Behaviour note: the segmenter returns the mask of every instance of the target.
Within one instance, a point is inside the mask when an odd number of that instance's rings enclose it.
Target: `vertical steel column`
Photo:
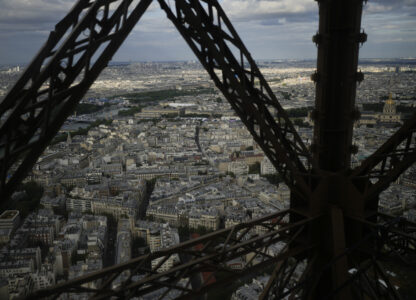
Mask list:
[[[357,72],[359,44],[365,42],[366,36],[361,30],[361,20],[363,4],[363,0],[317,0],[319,7],[319,32],[312,38],[318,47],[317,72],[311,76],[316,84],[316,91],[315,110],[313,114],[315,123],[314,134],[313,155],[318,164],[319,168],[328,175],[320,179],[309,205],[310,213],[319,211],[325,215],[324,221],[311,227],[311,240],[319,245],[319,251],[314,269],[316,274],[320,274],[314,284],[310,295],[311,299],[321,299],[331,291],[337,290],[348,278],[349,263],[346,256],[337,259],[356,237],[355,231],[351,239],[350,224],[345,224],[345,216],[351,209],[350,202],[358,199],[351,199],[355,192],[351,190],[345,178],[346,172],[350,167],[350,159],[353,148],[352,143],[353,123],[357,116],[355,108],[356,84],[363,79],[362,72]],[[350,299],[352,296],[350,288],[344,288],[336,295],[334,299]]]
[[[363,0],[318,0],[319,8],[319,33],[312,38],[318,47],[317,72],[311,77],[316,83],[316,103],[314,115],[315,120],[314,139],[314,155],[321,169],[334,172],[345,170],[350,167],[350,157],[352,149],[352,141],[353,121],[356,116],[355,109],[356,81],[363,81],[363,74],[357,71],[359,43],[365,42],[366,36],[361,30],[361,20],[363,4]]]

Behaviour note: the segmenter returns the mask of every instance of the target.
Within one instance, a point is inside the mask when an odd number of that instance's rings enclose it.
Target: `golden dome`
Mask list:
[[[386,99],[386,104],[394,104],[395,102],[392,98],[392,93],[389,93],[389,97],[387,101]]]

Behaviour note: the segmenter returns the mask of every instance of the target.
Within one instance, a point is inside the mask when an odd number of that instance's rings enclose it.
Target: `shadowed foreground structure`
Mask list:
[[[372,155],[354,169],[349,168],[351,153],[355,150],[352,144],[353,123],[359,116],[355,103],[356,84],[363,80],[363,74],[357,71],[359,45],[367,40],[361,29],[362,0],[318,1],[320,18],[318,34],[312,37],[318,48],[317,71],[311,76],[316,84],[316,104],[313,116],[315,124],[314,142],[310,150],[306,147],[219,4],[216,0],[157,0],[197,57],[291,190],[291,208],[287,210],[186,242],[37,292],[28,298],[55,297],[67,293],[87,293],[92,299],[125,298],[147,295],[163,288],[162,298],[176,290],[178,298],[192,298],[218,286],[270,266],[274,267],[269,281],[260,297],[264,299],[299,298],[314,299],[400,299],[379,261],[396,258],[408,264],[415,264],[416,225],[401,218],[378,213],[378,195],[416,160],[416,114],[409,120]],[[153,0],[142,0],[134,4],[129,0],[79,0],[63,20],[57,24],[45,44],[0,105],[2,123],[0,129],[0,193],[4,203],[32,167],[62,125],[150,5]],[[201,272],[221,273],[224,280],[216,281],[206,278],[197,286],[183,280]],[[252,257],[243,270],[234,270],[226,266],[228,261],[248,254]],[[180,255],[182,263],[165,272],[157,271],[171,255]],[[305,265],[302,276],[294,283],[289,284],[299,264]],[[269,255],[267,249],[275,244],[284,245],[277,256]],[[122,272],[129,275],[125,282],[113,284]],[[150,261],[160,257],[159,264],[152,268]],[[252,230],[262,227],[262,234],[252,235]]]

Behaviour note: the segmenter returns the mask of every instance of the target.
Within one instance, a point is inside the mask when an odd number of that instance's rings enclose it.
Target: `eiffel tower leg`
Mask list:
[[[312,77],[316,84],[315,126],[314,130],[315,156],[321,169],[335,172],[348,169],[350,165],[350,160],[353,126],[353,122],[355,118],[355,104],[356,84],[363,79],[362,73],[357,72],[359,45],[366,40],[366,35],[361,32],[361,19],[363,4],[363,0],[343,0],[333,1],[319,0],[319,33],[312,38],[318,47],[317,71]]]

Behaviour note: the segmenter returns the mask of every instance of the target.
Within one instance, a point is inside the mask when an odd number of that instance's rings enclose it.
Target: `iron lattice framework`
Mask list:
[[[154,253],[37,292],[28,298],[57,297],[63,294],[84,293],[92,298],[127,298],[135,296],[188,298],[203,294],[209,289],[270,267],[271,276],[260,297],[264,299],[308,298],[315,299],[347,299],[353,297],[364,299],[400,299],[379,260],[394,257],[411,264],[415,253],[416,225],[402,219],[377,213],[378,195],[416,160],[416,114],[409,120],[373,154],[352,171],[350,163],[353,123],[357,116],[355,105],[356,83],[364,78],[357,70],[359,44],[365,42],[367,36],[360,30],[363,0],[341,1],[318,1],[320,16],[319,32],[313,39],[318,47],[318,69],[312,77],[317,87],[316,99],[314,143],[310,152],[304,144],[217,0],[177,0],[172,2],[158,0],[161,7],[186,41],[247,128],[291,189],[291,209],[227,229],[222,230],[159,252]],[[58,23],[45,44],[0,105],[0,194],[4,203],[34,164],[70,114],[150,5],[153,0],[79,0],[67,16]],[[246,260],[245,268],[236,271],[226,263],[243,256]],[[168,270],[163,269],[164,263],[174,255],[181,263]],[[274,255],[275,249],[280,249],[280,254]],[[219,273],[222,280],[214,280]]]

